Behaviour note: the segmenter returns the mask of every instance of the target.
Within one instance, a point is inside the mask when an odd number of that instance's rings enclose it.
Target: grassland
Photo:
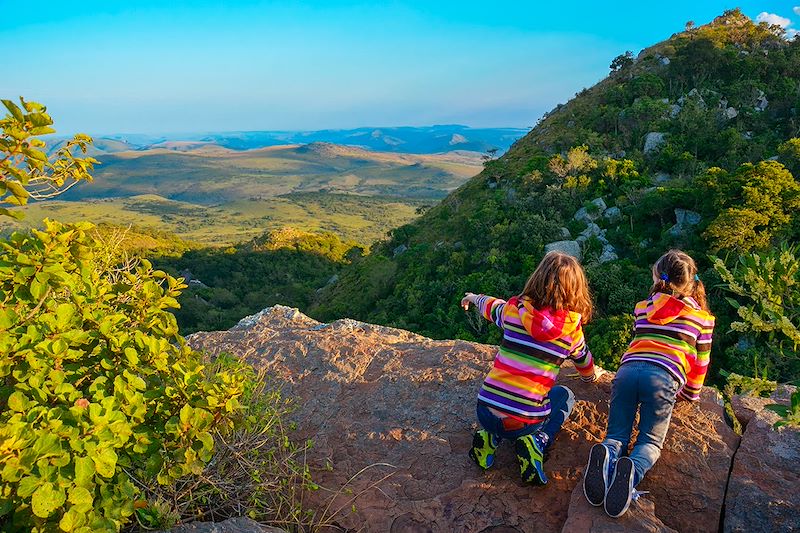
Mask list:
[[[66,221],[87,220],[97,223],[138,226],[171,232],[183,239],[210,245],[224,245],[246,241],[269,230],[289,226],[308,231],[331,231],[342,238],[369,244],[385,236],[388,230],[411,221],[421,209],[434,203],[481,170],[479,159],[473,154],[414,155],[377,152],[322,143],[273,147],[244,151],[234,151],[211,144],[172,144],[163,147],[139,151],[127,151],[99,157],[101,164],[96,167],[94,183],[77,186],[57,200],[31,204],[25,208],[26,218],[21,223],[0,221],[0,229],[35,226],[45,217]]]
[[[387,198],[325,193],[293,193],[281,197],[239,200],[210,206],[170,200],[156,195],[145,195],[123,198],[77,201],[54,201],[32,204],[26,208],[26,218],[18,223],[6,221],[0,223],[1,228],[36,226],[45,217],[65,221],[89,220],[95,223],[142,226],[173,233],[183,239],[207,245],[227,245],[249,240],[269,230],[290,226],[310,231],[330,231],[346,239],[368,244],[383,237],[388,230],[415,219],[417,208],[427,205],[426,200]]]

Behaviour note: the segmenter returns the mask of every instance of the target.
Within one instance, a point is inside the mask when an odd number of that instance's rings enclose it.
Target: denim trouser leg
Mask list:
[[[678,388],[678,382],[666,371],[655,368],[660,371],[642,373],[639,380],[640,406],[640,412],[639,433],[630,457],[634,464],[636,472],[635,482],[640,481],[656,462],[660,456],[669,426]]]
[[[638,406],[640,412],[639,435],[630,456],[635,468],[635,484],[642,480],[658,459],[666,436],[679,384],[667,370],[655,364],[646,362],[631,362],[620,366],[612,386],[612,394],[607,434],[604,444],[608,445],[615,459],[626,451],[630,439],[634,417]]]
[[[553,442],[557,433],[560,431],[564,423],[569,416],[575,404],[575,397],[573,392],[567,387],[556,385],[550,391],[548,395],[550,402],[551,412],[547,419],[541,425],[541,431],[548,436],[548,444]]]
[[[575,397],[571,390],[566,387],[558,385],[552,388],[548,395],[551,405],[551,413],[542,423],[527,425],[520,429],[511,431],[504,430],[502,419],[493,414],[485,405],[479,403],[477,407],[478,421],[485,430],[500,438],[513,440],[519,437],[533,433],[538,430],[548,435],[548,444],[552,443],[556,435],[568,417],[574,407]]]
[[[638,379],[635,365],[629,364],[620,366],[612,383],[612,389],[606,438],[603,443],[608,446],[612,454],[611,463],[626,453],[630,440],[638,403],[637,383]]]

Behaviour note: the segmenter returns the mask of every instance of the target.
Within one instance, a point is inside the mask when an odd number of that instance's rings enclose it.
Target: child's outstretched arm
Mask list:
[[[680,398],[686,400],[695,401],[699,400],[701,387],[702,388],[710,361],[710,356],[712,341],[712,336],[714,325],[713,321],[701,328],[701,332],[696,342],[697,357],[688,374],[686,383],[679,393]]]
[[[576,369],[579,373],[582,381],[589,382],[595,382],[599,377],[601,372],[599,367],[594,366],[593,357],[586,343],[582,327],[578,327],[574,333],[573,344],[570,355],[570,359],[572,359]]]
[[[469,305],[473,304],[477,306],[480,313],[484,318],[494,323],[501,328],[503,327],[503,312],[507,301],[482,294],[476,294],[467,292],[461,301],[461,305],[465,310],[469,310]]]

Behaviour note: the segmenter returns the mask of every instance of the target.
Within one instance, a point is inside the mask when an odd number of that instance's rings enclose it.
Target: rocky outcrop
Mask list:
[[[584,495],[582,486],[580,482],[573,491],[568,512],[568,518],[562,529],[561,533],[663,533],[677,533],[677,531],[667,526],[655,516],[655,506],[653,502],[643,498],[632,504],[628,512],[619,519],[614,519],[589,504]]]
[[[580,261],[582,257],[580,242],[573,240],[562,240],[546,244],[544,248],[545,253],[552,251],[559,251],[574,257]]]
[[[645,155],[649,155],[653,154],[661,148],[666,141],[666,134],[662,132],[649,132],[645,137],[643,151]]]
[[[694,211],[677,208],[674,211],[676,218],[676,224],[671,227],[668,231],[669,234],[674,237],[682,237],[688,234],[691,229],[699,224],[703,220],[700,214]]]
[[[767,404],[779,402],[787,405],[792,389],[781,388],[769,398],[756,398],[748,396],[733,397],[734,413],[745,428],[740,445],[736,453],[725,502],[724,533],[748,533],[780,531],[785,532],[800,531],[800,430],[785,426],[777,429],[772,426],[779,419],[776,414],[764,408]]]
[[[573,218],[578,221],[588,225],[589,224],[593,223],[601,217],[605,211],[607,207],[604,200],[601,198],[596,198],[589,204],[589,208],[585,207],[580,208],[575,214]]]
[[[574,492],[579,485],[590,446],[602,439],[605,429],[612,375],[606,373],[597,384],[584,384],[569,363],[562,369],[558,382],[571,388],[579,401],[551,450],[545,466],[551,482],[545,487],[529,487],[520,481],[512,446],[506,442],[498,451],[496,465],[484,474],[467,457],[473,431],[477,428],[474,410],[477,391],[493,359],[495,347],[462,341],[435,341],[406,331],[345,320],[323,325],[292,309],[276,305],[244,320],[227,332],[199,333],[189,336],[190,345],[211,353],[230,352],[267,371],[298,404],[296,439],[315,441],[308,457],[316,482],[335,490],[345,486],[330,506],[343,509],[334,519],[341,528],[366,531],[559,532],[568,523],[591,524],[590,531],[619,531],[624,522],[607,522],[601,509],[582,507]],[[712,390],[705,390],[700,404],[680,403],[676,408],[662,458],[639,488],[650,491],[632,510],[624,530],[693,532],[718,530],[726,482],[738,437],[724,422],[722,408]],[[318,491],[308,495],[307,505],[319,508],[327,504],[330,492]]]

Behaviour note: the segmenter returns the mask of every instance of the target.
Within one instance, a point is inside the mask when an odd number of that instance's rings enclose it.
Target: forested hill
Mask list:
[[[607,366],[614,366],[630,335],[630,313],[635,302],[645,296],[650,283],[649,265],[669,247],[682,247],[698,259],[718,322],[714,360],[717,367],[752,374],[767,371],[770,377],[800,377],[797,364],[782,356],[784,337],[798,334],[764,326],[737,326],[743,333],[727,334],[736,311],[725,300],[720,275],[745,275],[732,267],[741,253],[744,261],[794,241],[800,227],[798,185],[792,174],[800,172],[800,40],[787,41],[780,28],[752,22],[738,10],[730,10],[707,25],[683,31],[637,54],[622,54],[612,62],[610,76],[551,111],[501,158],[487,163],[484,171],[413,223],[398,228],[367,257],[353,262],[322,295],[310,314],[325,319],[344,316],[405,328],[438,338],[455,336],[497,342],[497,334],[456,305],[465,290],[507,296],[517,293],[544,253],[546,243],[577,240],[598,306],[598,317],[589,328],[593,351]],[[728,262],[712,268],[712,253]],[[779,279],[774,273],[760,272],[761,280]],[[726,294],[749,306],[748,297]],[[756,301],[753,313],[765,316]]]

